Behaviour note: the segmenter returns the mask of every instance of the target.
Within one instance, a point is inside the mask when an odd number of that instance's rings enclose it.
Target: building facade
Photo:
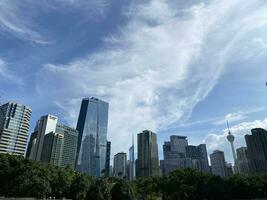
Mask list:
[[[29,127],[30,126],[30,122],[32,111],[30,108],[21,104],[9,102],[0,106],[0,153],[4,153],[24,156],[27,144]]]
[[[163,148],[163,152],[164,160],[162,163],[161,170],[164,176],[168,176],[171,172],[177,169],[187,168],[192,167],[192,164],[191,159],[186,157],[186,148],[188,145],[187,137],[185,136],[180,136],[172,135],[174,136],[170,136],[170,141],[164,142]]]
[[[135,180],[135,157],[134,152],[135,154],[134,150],[135,152],[134,147],[134,137],[132,140],[132,145],[129,149],[129,172],[128,176],[130,177],[128,179],[131,181]]]
[[[207,173],[211,172],[210,171],[208,160],[206,145],[205,144],[201,144],[197,146],[189,145],[186,148],[186,157],[191,159],[192,164],[192,168],[194,168],[200,171]]]
[[[250,172],[250,168],[249,164],[250,165],[248,157],[247,148],[248,147],[241,147],[236,150],[237,154],[236,169],[237,169],[239,173],[249,174]]]
[[[247,152],[250,163],[250,165],[251,173],[262,174],[263,174],[267,173],[267,131],[263,129],[259,128],[251,129],[252,135],[246,135],[245,138],[247,146]]]
[[[110,161],[111,146],[111,142],[109,141],[107,141],[106,154],[105,170],[105,177],[107,177],[111,176]]]
[[[114,177],[120,178],[127,177],[127,154],[122,152],[120,153],[119,153],[114,156],[114,160],[112,161],[114,161],[113,170]]]
[[[222,177],[226,177],[228,174],[226,167],[226,163],[225,159],[224,152],[217,150],[215,150],[210,156],[211,166],[212,174]]]
[[[137,166],[136,176],[139,177],[155,176],[159,176],[159,158],[158,153],[157,136],[156,134],[148,130],[146,130],[141,133],[138,134],[138,142],[137,140],[138,147],[137,156],[138,154],[137,163],[136,162]]]
[[[100,177],[102,171],[105,169],[106,157],[107,132],[108,122],[108,103],[93,97],[83,99],[82,102],[80,111],[76,130],[77,129],[79,133],[76,163],[76,169],[81,172]]]
[[[57,166],[64,167],[68,166],[74,170],[75,165],[78,137],[78,131],[68,126],[58,123],[58,117],[50,115],[46,115],[41,117],[38,121],[34,132],[32,133],[27,151],[27,158],[39,161],[47,162],[53,164]]]

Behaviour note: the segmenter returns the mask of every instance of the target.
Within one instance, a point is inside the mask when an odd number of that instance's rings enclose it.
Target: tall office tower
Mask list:
[[[162,164],[164,165],[160,168],[162,168],[163,174],[165,176],[169,175],[169,173],[177,169],[181,168],[185,168],[190,167],[192,166],[190,158],[186,158],[186,147],[188,143],[186,138],[188,137],[184,136],[174,136],[174,135],[170,137],[170,141],[166,142],[164,142],[163,149],[164,162]]]
[[[111,172],[110,167],[110,158],[111,146],[111,142],[109,141],[107,141],[106,154],[105,170],[105,177],[109,177],[111,175],[110,170]]]
[[[29,140],[26,152],[26,156],[24,156],[28,159],[29,159],[33,156],[34,150],[34,148],[36,144],[38,131],[34,131],[31,135]]]
[[[141,133],[138,134],[138,150],[137,155],[138,153],[137,167],[137,171],[136,176],[139,177],[155,176],[159,176],[159,160],[158,153],[157,136],[156,134],[148,130],[146,130]]]
[[[208,162],[208,158],[207,153],[206,146],[205,144],[201,144],[197,146],[189,145],[186,148],[186,157],[191,159],[192,163],[192,167],[200,171],[208,173],[210,172],[210,170]]]
[[[58,117],[50,115],[46,115],[41,117],[38,121],[34,132],[30,140],[31,145],[29,145],[29,149],[26,151],[30,153],[28,154],[28,158],[39,161],[49,162],[55,165],[63,167],[68,166],[74,169],[75,163],[78,135],[78,131],[62,124],[58,123]]]
[[[119,178],[126,177],[127,177],[127,154],[122,152],[117,154],[114,157],[114,161],[113,170],[114,176]]]
[[[33,147],[34,149],[32,150],[33,152],[32,156],[30,158],[34,160],[40,161],[42,152],[44,139],[45,135],[51,132],[55,132],[56,128],[56,125],[58,121],[58,119],[56,116],[50,115],[47,115],[43,116],[38,120],[36,129],[38,132],[37,134],[36,143]]]
[[[30,124],[30,120],[32,112],[30,108],[23,105],[22,104],[14,103],[9,102],[0,106],[0,153],[5,153],[24,156],[27,144],[28,136],[28,132]]]
[[[235,150],[234,145],[234,139],[235,139],[234,135],[232,135],[230,130],[228,120],[227,122],[228,132],[227,139],[230,143],[231,144],[231,148],[232,152],[235,165],[236,167],[236,161],[237,159]],[[236,169],[235,171],[237,171]]]
[[[131,181],[135,180],[135,163],[134,148],[134,136],[131,137],[133,137],[132,140],[132,145],[129,150],[129,180]]]
[[[241,173],[248,174],[250,173],[250,169],[249,165],[250,165],[248,158],[247,147],[241,147],[236,150],[237,152],[237,163],[236,161],[238,172]]]
[[[254,173],[258,174],[267,173],[267,131],[263,129],[259,128],[251,129],[252,135],[246,135],[245,138],[247,146],[247,151],[249,160],[251,163],[251,172]]]
[[[225,159],[224,152],[217,150],[215,150],[210,156],[211,165],[212,173],[215,175],[222,177],[226,177],[228,174],[226,170],[226,164]]]
[[[82,100],[81,108],[80,111],[77,125],[77,129],[79,133],[78,142],[77,154],[76,165],[76,169],[81,172],[86,173],[91,175],[100,176],[103,169],[105,169],[106,155],[107,130],[108,124],[108,109],[109,105],[105,102],[96,98],[92,97],[93,98],[86,98]]]

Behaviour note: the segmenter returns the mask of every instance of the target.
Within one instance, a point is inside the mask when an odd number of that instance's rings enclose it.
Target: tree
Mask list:
[[[134,199],[134,195],[131,187],[128,183],[128,182],[124,180],[120,180],[112,187],[111,191],[112,199],[117,200],[132,200]]]
[[[91,186],[87,194],[87,198],[85,199],[92,200],[111,200],[111,196],[110,192],[108,188],[108,184],[106,180],[104,179],[99,179],[92,185]]]
[[[70,188],[71,198],[75,200],[82,200],[86,199],[88,191],[91,185],[94,181],[92,177],[88,177],[87,175],[83,174],[77,174]]]

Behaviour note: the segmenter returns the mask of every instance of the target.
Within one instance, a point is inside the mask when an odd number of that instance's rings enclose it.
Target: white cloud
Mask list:
[[[228,142],[226,138],[229,130],[225,129],[220,132],[222,133],[214,133],[208,134],[204,141],[207,145],[209,154],[211,152],[217,149],[222,150],[225,152],[225,156],[227,161],[233,163],[233,157],[231,151],[230,143]],[[257,120],[250,122],[243,122],[231,127],[231,132],[235,137],[235,139],[234,144],[236,149],[242,146],[246,146],[245,140],[244,137],[246,134],[251,134],[251,129],[256,128],[262,128],[267,129],[267,118],[266,118],[262,120]]]
[[[137,133],[143,129],[159,130],[179,120],[184,121],[189,118],[194,107],[209,94],[223,72],[228,60],[235,56],[241,46],[250,40],[251,31],[266,29],[264,22],[267,16],[267,5],[255,0],[247,1],[235,0],[213,1],[209,4],[200,3],[183,10],[183,16],[178,15],[181,9],[171,6],[176,1],[158,0],[141,3],[135,3],[125,12],[129,20],[128,24],[121,28],[120,34],[106,38],[106,49],[64,65],[46,64],[37,78],[38,82],[37,89],[53,98],[61,108],[65,108],[66,113],[70,113],[70,121],[75,125],[81,97],[92,95],[108,100],[110,104],[109,129],[109,137],[113,143],[113,147],[116,151],[127,150],[131,142],[129,138],[132,133]],[[242,59],[242,55],[238,55],[236,60]]]
[[[15,0],[12,1],[8,0],[1,0],[0,3],[0,31],[4,31],[9,33],[13,35],[18,38],[28,41],[32,41],[36,43],[45,44],[49,43],[38,31],[35,24],[31,18],[30,14],[25,12],[25,10],[20,6],[25,4],[23,3],[29,3],[29,1],[21,2],[23,1]]]

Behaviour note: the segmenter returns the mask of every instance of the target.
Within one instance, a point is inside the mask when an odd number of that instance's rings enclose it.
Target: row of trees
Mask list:
[[[149,177],[137,180],[133,182],[129,182],[123,179],[109,178],[102,178],[100,179],[83,174],[78,173],[68,168],[61,168],[53,166],[49,164],[27,160],[22,157],[0,154],[0,196],[15,197],[30,197],[43,198],[54,197],[59,199],[62,198],[77,199],[81,200],[85,199],[98,200],[157,200],[161,199],[166,200],[191,200],[208,199],[217,200],[267,198],[267,176],[256,176],[236,175],[229,178],[225,179],[209,174],[204,174],[191,169],[179,170],[175,171],[168,177]]]

